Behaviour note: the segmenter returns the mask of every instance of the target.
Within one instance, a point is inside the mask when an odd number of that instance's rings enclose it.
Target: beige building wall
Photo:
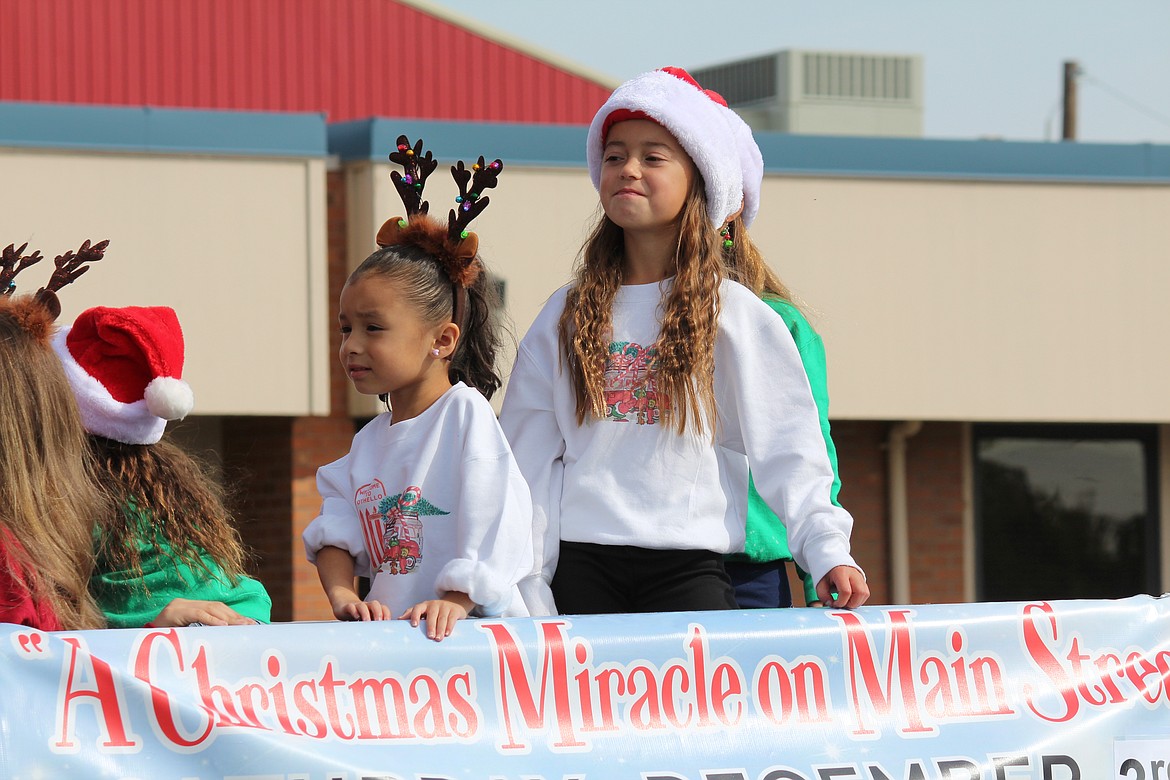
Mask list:
[[[772,176],[765,181],[763,215],[752,232],[781,276],[808,301],[828,352],[834,418],[1102,422],[1170,421],[1170,308],[1165,301],[1170,282],[1170,187],[1008,182],[786,178]]]
[[[328,413],[326,302],[325,160],[304,159],[122,154],[0,149],[0,168],[8,185],[0,190],[0,241],[40,249],[48,259],[21,275],[22,290],[33,291],[47,280],[53,257],[89,239],[111,239],[106,258],[62,294],[64,323],[91,305],[167,305],[176,309],[185,332],[187,355],[185,377],[195,390],[197,415],[302,415]]]

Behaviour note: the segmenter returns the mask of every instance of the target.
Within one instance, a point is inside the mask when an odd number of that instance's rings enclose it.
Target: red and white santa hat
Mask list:
[[[705,90],[683,69],[671,67],[642,74],[620,85],[598,111],[591,123],[587,138],[587,163],[595,189],[600,187],[601,160],[606,137],[612,124],[629,119],[651,119],[666,128],[687,152],[702,176],[705,186],[709,218],[715,227],[722,227],[741,207],[751,203],[758,209],[760,180],[745,181],[741,154],[750,154],[741,136],[746,124],[728,108],[725,100],[716,92]],[[748,131],[747,141],[759,152]]]
[[[78,402],[84,427],[90,433],[128,444],[153,444],[161,439],[167,421],[182,419],[193,409],[192,389],[181,379],[184,359],[183,334],[175,313],[170,307],[94,307],[83,312],[70,327],[63,328],[54,336],[53,345],[62,361]]]

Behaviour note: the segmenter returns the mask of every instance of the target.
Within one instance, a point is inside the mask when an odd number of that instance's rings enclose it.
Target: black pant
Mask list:
[[[551,586],[560,614],[598,614],[718,610],[737,609],[733,589],[725,571],[721,554],[704,550],[661,550],[619,545],[608,545],[561,541],[559,560]]]

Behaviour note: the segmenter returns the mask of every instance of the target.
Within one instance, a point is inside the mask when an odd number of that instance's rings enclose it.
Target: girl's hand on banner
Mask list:
[[[864,576],[860,570],[850,566],[842,565],[832,568],[817,584],[817,593],[821,600],[827,606],[850,609],[862,606],[869,598],[870,592]]]
[[[149,625],[151,627],[182,627],[197,623],[201,625],[215,626],[234,625],[251,625],[257,622],[251,618],[243,616],[222,602],[195,600],[176,598],[169,603]]]
[[[345,621],[366,621],[389,620],[393,617],[388,607],[377,601],[362,601],[358,599],[334,605],[334,614],[337,619]]]
[[[456,622],[467,617],[476,604],[465,594],[452,591],[444,594],[443,598],[420,602],[403,613],[398,619],[409,619],[411,625],[417,627],[421,619],[425,618],[427,637],[438,642],[452,633]]]

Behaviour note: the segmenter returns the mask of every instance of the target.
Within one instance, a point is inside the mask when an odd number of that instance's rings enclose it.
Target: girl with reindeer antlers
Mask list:
[[[20,624],[43,630],[84,630],[104,627],[104,619],[86,588],[94,563],[91,537],[94,519],[103,515],[111,506],[93,477],[85,433],[65,373],[50,344],[61,309],[55,293],[90,268],[87,264],[102,259],[106,240],[91,246],[88,240],[76,251],[56,257],[56,268],[48,284],[34,295],[15,295],[15,275],[42,259],[39,252],[23,255],[26,247],[7,246],[0,257],[0,622]]]
[[[377,233],[378,248],[350,275],[340,297],[341,362],[358,392],[381,397],[388,409],[356,434],[349,454],[317,471],[323,510],[302,535],[308,557],[315,564],[336,618],[344,620],[408,619],[416,627],[425,618],[427,636],[437,641],[450,634],[456,622],[471,615],[499,616],[527,615],[516,582],[531,569],[531,503],[528,491],[488,400],[501,384],[494,363],[498,346],[494,291],[478,253],[478,237],[466,227],[490,202],[482,193],[495,185],[503,163],[480,160],[469,171],[461,161],[450,169],[460,191],[446,225],[430,217],[422,188],[437,164],[420,140],[412,147],[403,135],[389,159],[405,169],[390,176],[406,207],[406,217],[389,219]],[[365,602],[356,593],[355,574],[373,578]]]
[[[798,564],[813,575],[820,598],[836,607],[858,607],[869,597],[864,575],[848,552],[852,517],[830,501],[834,476],[801,359],[784,322],[751,290],[729,279],[736,265],[728,255],[743,234],[738,216],[747,204],[735,128],[723,99],[701,88],[684,70],[667,69],[641,75],[619,86],[597,113],[588,132],[586,157],[603,213],[584,247],[574,282],[553,295],[522,341],[500,418],[533,494],[537,566],[521,585],[531,612],[595,613],[728,609],[737,607],[722,557],[744,547],[749,467],[760,495],[785,519],[791,551]]]

